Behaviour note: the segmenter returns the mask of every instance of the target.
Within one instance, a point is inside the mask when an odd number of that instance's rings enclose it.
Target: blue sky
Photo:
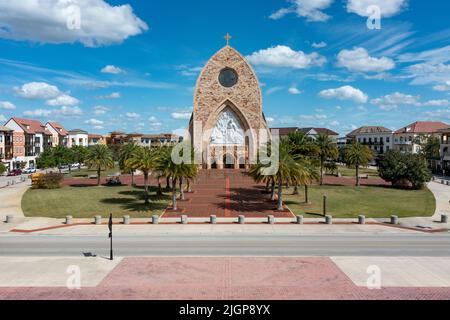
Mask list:
[[[228,32],[232,35],[231,45],[247,57],[255,69],[262,85],[264,112],[272,127],[295,126],[330,127],[343,135],[361,125],[383,125],[395,130],[417,120],[438,120],[450,123],[450,27],[447,16],[450,8],[446,1],[396,0],[264,0],[195,1],[73,0],[30,0],[15,2],[0,0],[0,123],[13,116],[59,121],[68,129],[81,128],[93,133],[105,133],[115,130],[146,133],[169,132],[186,127],[192,110],[194,88],[200,69],[215,52],[225,45],[224,35]],[[368,30],[366,9],[373,3],[381,9],[381,29]],[[80,25],[76,24],[77,19],[67,19],[77,16],[77,7],[81,14]]]

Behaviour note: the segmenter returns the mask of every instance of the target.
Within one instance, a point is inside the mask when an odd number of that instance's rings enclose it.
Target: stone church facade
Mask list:
[[[197,152],[202,153],[202,168],[207,169],[221,169],[225,168],[242,169],[247,169],[256,159],[258,148],[269,139],[269,130],[262,109],[262,95],[258,79],[253,69],[243,56],[228,44],[218,52],[209,60],[199,76],[195,90],[194,99],[194,109],[189,128],[193,146]]]

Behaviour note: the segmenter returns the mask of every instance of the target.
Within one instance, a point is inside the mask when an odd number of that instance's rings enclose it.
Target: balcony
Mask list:
[[[411,141],[396,141],[395,144],[398,145],[406,145],[410,146],[414,143]]]

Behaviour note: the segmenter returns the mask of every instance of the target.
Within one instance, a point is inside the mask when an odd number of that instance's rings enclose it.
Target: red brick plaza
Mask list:
[[[405,288],[395,287],[372,290],[356,286],[330,258],[291,258],[285,257],[237,258],[162,258],[150,257],[148,258],[125,258],[97,287],[78,290],[70,290],[66,288],[0,288],[0,300],[9,299],[65,300],[80,299],[100,299],[115,300],[138,299],[163,300],[294,300],[331,299],[335,300],[420,299],[450,299],[450,288]]]

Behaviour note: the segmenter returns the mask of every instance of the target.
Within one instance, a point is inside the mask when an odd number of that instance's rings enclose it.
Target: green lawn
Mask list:
[[[322,216],[323,209],[323,194],[327,194],[327,213],[337,218],[354,218],[360,215],[365,215],[372,218],[386,218],[392,215],[398,215],[399,217],[430,216],[434,214],[436,205],[434,196],[428,189],[420,190],[401,190],[388,187],[366,186],[357,187],[349,186],[311,186],[309,194],[310,202],[307,206],[304,202],[304,188],[299,188],[300,195],[292,195],[292,189],[287,190],[284,194],[284,200],[291,210],[296,214],[301,214],[307,217],[313,217]]]
[[[94,169],[90,169],[87,168],[79,170],[77,169],[72,169],[71,173],[68,173],[64,175],[67,178],[86,178],[90,175],[96,175],[97,173],[98,172]],[[101,177],[105,177],[109,175],[114,175],[121,172],[120,168],[117,166],[115,167],[101,172]]]
[[[166,194],[162,197],[156,199],[155,188],[151,188],[151,204],[146,206],[143,199],[143,189],[128,186],[108,187],[71,187],[67,186],[60,189],[50,190],[41,190],[29,189],[22,199],[22,208],[26,217],[44,217],[63,218],[67,215],[71,215],[75,218],[91,218],[98,214],[108,218],[111,212],[117,219],[125,215],[129,215],[134,218],[148,218],[152,215],[156,214],[160,215],[169,204],[171,198],[169,194]]]
[[[356,169],[352,169],[345,166],[338,166],[338,169],[341,174],[345,177],[349,177],[354,178],[356,175]],[[378,171],[376,170],[371,169],[367,168],[360,168],[359,170],[359,174],[361,175],[368,174],[370,178],[375,177],[379,177]]]

